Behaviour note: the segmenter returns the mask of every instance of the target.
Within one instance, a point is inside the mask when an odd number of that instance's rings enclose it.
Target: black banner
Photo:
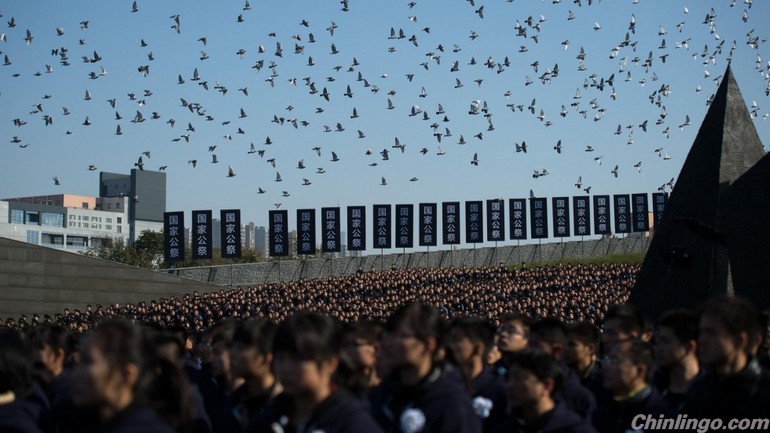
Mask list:
[[[396,248],[412,248],[413,246],[414,206],[410,204],[404,205],[396,205],[395,207],[397,216],[396,223],[396,228],[397,232],[396,243]]]
[[[465,201],[466,219],[466,243],[479,243],[483,242],[483,232],[482,201]]]
[[[421,203],[419,206],[420,223],[419,221],[419,245],[428,247],[431,246],[437,246],[437,219],[436,221],[437,213],[437,203]]]
[[[649,212],[648,197],[647,193],[638,193],[631,196],[633,208],[632,211],[633,225],[632,230],[635,232],[647,232],[650,230],[649,219]]]
[[[526,199],[509,199],[510,219],[510,238],[513,240],[527,240],[527,222]]]
[[[221,258],[241,258],[241,233],[240,210],[233,209],[231,210],[221,210],[220,213],[221,220],[220,224],[221,248]]]
[[[349,206],[347,209],[347,247],[349,251],[364,251],[366,248],[366,212],[364,206]]]
[[[631,207],[630,198],[628,194],[613,195],[615,231],[616,234],[629,233],[631,230]]]
[[[456,245],[461,243],[460,235],[460,202],[442,202],[442,225],[443,245]]]
[[[315,209],[297,209],[297,255],[314,255],[316,252],[316,214]]]
[[[392,236],[391,205],[373,205],[374,220],[373,231],[374,244],[373,247],[377,249],[387,249],[391,248]]]
[[[569,197],[554,197],[552,199],[553,225],[554,237],[570,237],[570,224]]]
[[[610,199],[608,195],[601,195],[599,196],[593,196],[594,226],[594,234],[599,235],[611,234],[610,219]]]
[[[340,208],[338,207],[321,208],[322,222],[322,231],[323,235],[322,242],[322,252],[341,252],[340,217]]]
[[[487,241],[494,242],[505,240],[505,216],[504,201],[501,199],[492,199],[486,201],[487,231]]]
[[[213,246],[212,219],[212,210],[206,210],[202,211],[192,211],[192,255],[193,259],[211,259]]]
[[[289,256],[288,217],[288,210],[271,210],[269,213],[269,256]]]
[[[666,193],[653,193],[652,196],[653,203],[654,227],[656,227],[660,222],[662,220],[668,196]]]
[[[530,209],[532,225],[531,230],[531,239],[542,239],[548,237],[548,223],[547,202],[547,198],[532,198],[531,201],[531,209]]]
[[[167,262],[183,261],[185,256],[184,223],[184,212],[164,212],[164,257]]]
[[[575,196],[573,199],[573,220],[574,236],[587,236],[591,234],[590,229],[590,200],[589,196]]]

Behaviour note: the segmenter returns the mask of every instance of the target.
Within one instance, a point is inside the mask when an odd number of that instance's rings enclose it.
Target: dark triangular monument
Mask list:
[[[764,156],[764,151],[729,65],[692,146],[666,205],[662,219],[656,228],[635,287],[631,293],[630,302],[636,305],[650,318],[655,318],[663,311],[671,308],[696,306],[710,296],[731,293],[732,289],[725,225],[728,221],[720,214],[731,185]]]

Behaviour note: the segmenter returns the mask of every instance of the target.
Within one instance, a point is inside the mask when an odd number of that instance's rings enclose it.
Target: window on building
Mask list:
[[[115,207],[116,209],[120,209],[120,202],[116,202]]]
[[[118,226],[116,227],[117,229],[117,233],[122,233],[122,226]]]
[[[14,224],[24,224],[24,211],[19,209],[12,209],[10,214],[11,218],[11,223]]]
[[[107,209],[110,210],[111,208],[111,203],[107,203]]]
[[[71,221],[69,223],[69,227],[76,227],[76,223]]]
[[[25,224],[30,224],[39,225],[40,223],[40,216],[38,212],[34,212],[28,211],[25,214]]]
[[[73,220],[77,219],[75,217],[75,215],[69,215],[69,220]]]
[[[106,226],[105,224],[105,229],[108,230],[112,230],[112,225],[107,224]]]
[[[69,247],[87,247],[88,245],[88,238],[83,236],[75,236],[69,235],[68,237],[67,235],[66,245]]]
[[[83,209],[87,209],[89,208],[88,203],[89,202],[82,202],[81,206],[82,206]]]
[[[27,233],[27,243],[38,245],[39,243],[39,233],[38,231],[28,230]]]
[[[64,234],[60,234],[42,233],[42,245],[60,246],[64,245]]]
[[[112,223],[112,218],[108,217],[106,217],[105,220],[106,223]]]
[[[118,224],[122,224],[122,217],[117,217],[117,222]]]
[[[43,212],[41,216],[41,225],[45,226],[60,227],[64,227],[64,215],[59,213]]]

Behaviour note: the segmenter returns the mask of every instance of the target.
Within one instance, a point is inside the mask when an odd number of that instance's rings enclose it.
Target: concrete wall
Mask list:
[[[206,292],[221,289],[219,287],[166,274],[88,257],[73,253],[33,245],[0,237],[0,320],[10,317],[18,318],[22,314],[30,315],[34,313],[47,314],[60,313],[65,308],[83,308],[88,304],[133,303],[199,291]]]
[[[496,265],[500,263],[514,264],[586,258],[646,251],[652,238],[630,237],[622,239],[608,239],[555,243],[489,248],[468,249],[451,251],[417,252],[402,254],[374,255],[355,257],[262,262],[261,263],[174,269],[166,272],[191,279],[223,286],[249,285],[296,280],[303,278],[309,279],[352,274],[358,270],[387,269],[392,267],[407,268],[452,267],[474,267]]]

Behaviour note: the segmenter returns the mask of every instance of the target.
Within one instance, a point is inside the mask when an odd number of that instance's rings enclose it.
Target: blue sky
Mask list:
[[[770,101],[766,94],[770,53],[766,41],[770,2],[694,1],[613,0],[579,5],[570,0],[460,1],[419,0],[411,9],[407,2],[351,1],[347,12],[338,1],[251,1],[251,10],[244,10],[244,2],[137,1],[138,11],[132,12],[132,0],[63,2],[32,0],[2,3],[0,23],[0,65],[6,56],[11,64],[0,67],[0,197],[63,193],[98,195],[98,171],[128,172],[145,150],[145,169],[168,166],[168,210],[241,208],[244,219],[264,226],[275,203],[288,210],[337,206],[478,200],[529,196],[529,190],[546,197],[582,194],[574,185],[579,176],[593,194],[653,192],[678,173],[725,67],[733,45],[732,66],[747,105],[757,104],[755,125],[764,144],[768,142]],[[468,114],[473,100],[488,104],[493,130],[486,117]],[[179,98],[199,104],[212,121],[181,106]],[[637,23],[629,45],[611,53],[625,38],[632,15]],[[664,84],[669,90],[657,106],[648,98]],[[51,49],[66,47],[70,65],[64,66]],[[542,73],[558,64],[558,76],[541,82]],[[600,90],[591,84],[614,75],[614,82]],[[389,39],[391,28],[404,30],[405,39]],[[408,115],[416,105],[431,118]],[[713,7],[713,27],[702,23]],[[452,134],[438,142],[434,132],[445,133],[447,127]],[[580,47],[585,50],[584,68],[578,68]],[[392,147],[397,137],[406,146],[404,152]],[[534,179],[532,171],[544,169],[550,174]],[[310,95],[305,76],[320,92]],[[247,154],[251,143],[265,155]],[[92,60],[95,50],[102,60],[84,63],[82,55]],[[131,123],[138,109],[146,121]],[[381,160],[380,151],[388,148],[390,160]],[[518,35],[516,22],[526,30],[526,38]],[[275,56],[277,42],[283,46],[282,57]],[[227,178],[228,165],[235,169],[236,177]],[[319,95],[325,87],[330,95],[328,102]],[[226,95],[214,88],[217,82],[227,89]],[[514,151],[524,141],[528,153]],[[285,118],[283,125],[271,122],[275,116]],[[53,175],[63,180],[61,186],[53,186]],[[202,80],[190,80],[196,67]],[[302,54],[295,54],[295,43],[304,46]],[[171,28],[179,14],[180,31]],[[275,69],[274,87],[266,81]],[[46,127],[43,115],[51,116],[53,123]],[[655,124],[665,106],[665,120]],[[756,49],[746,42],[757,36]],[[562,154],[552,149],[561,140]],[[137,69],[149,65],[146,77]],[[435,115],[440,103],[446,114]],[[652,52],[652,66],[643,67]],[[27,29],[34,39],[25,44]],[[469,163],[477,153],[479,166]],[[527,111],[535,98],[534,115]],[[688,115],[692,123],[680,129]],[[330,161],[333,150],[341,160]],[[345,131],[334,132],[339,121]],[[618,164],[618,178],[610,173]],[[275,169],[266,161],[275,157]],[[263,60],[261,71],[252,67]],[[639,126],[647,120],[647,133]],[[307,168],[297,169],[299,159]]]

